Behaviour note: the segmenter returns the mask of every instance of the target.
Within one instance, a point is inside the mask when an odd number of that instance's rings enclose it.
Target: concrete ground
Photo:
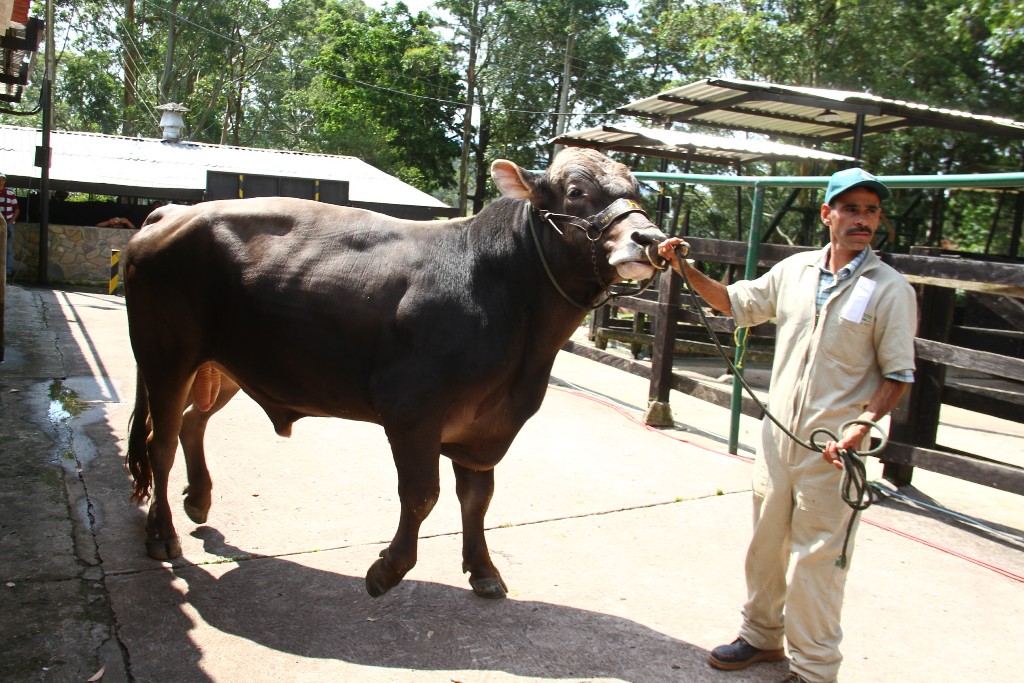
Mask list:
[[[647,381],[570,354],[560,353],[547,399],[497,470],[495,499],[488,517],[490,548],[511,592],[504,602],[477,599],[460,570],[460,523],[450,470],[443,465],[442,498],[423,528],[418,564],[397,588],[375,600],[364,592],[364,573],[394,533],[398,515],[395,472],[383,430],[374,425],[308,417],[296,424],[292,439],[278,438],[257,405],[242,395],[212,421],[206,440],[215,498],[207,525],[194,525],[174,503],[184,556],[170,564],[147,559],[143,545],[144,510],[132,505],[122,461],[134,390],[134,363],[127,337],[123,298],[10,285],[7,292],[7,345],[0,386],[0,681],[257,681],[484,682],[527,681],[734,682],[777,681],[787,674],[784,661],[725,674],[705,664],[710,648],[734,638],[745,593],[742,565],[750,528],[749,459],[759,423],[743,418],[738,457],[724,452],[729,412],[678,394],[671,398],[677,429],[655,430],[642,425]],[[867,510],[848,582],[842,681],[1020,681],[1020,620],[1024,610],[1024,498],[919,470],[913,485]],[[1002,459],[1024,457],[1024,425],[950,409],[943,411],[940,442]],[[182,490],[185,475],[179,458],[170,489]]]

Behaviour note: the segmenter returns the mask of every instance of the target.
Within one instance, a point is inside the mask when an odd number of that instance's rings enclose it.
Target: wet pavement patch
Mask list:
[[[50,399],[49,416],[51,421],[55,422],[79,415],[85,406],[77,391],[65,385],[62,379],[56,379],[51,382],[49,392]]]

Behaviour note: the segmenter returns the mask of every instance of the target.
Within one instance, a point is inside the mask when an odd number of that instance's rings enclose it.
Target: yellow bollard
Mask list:
[[[115,249],[111,249],[110,266],[109,295],[115,295],[119,285],[119,265],[120,251]]]

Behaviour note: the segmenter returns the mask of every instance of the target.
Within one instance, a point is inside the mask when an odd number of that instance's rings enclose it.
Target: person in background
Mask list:
[[[11,279],[13,270],[13,257],[14,225],[20,211],[16,196],[12,190],[6,186],[6,175],[0,171],[0,212],[6,224],[6,277],[8,281]]]
[[[734,317],[737,326],[748,327],[776,318],[777,336],[768,401],[769,411],[805,442],[817,427],[836,431],[849,420],[878,421],[892,409],[913,379],[917,310],[914,290],[898,272],[881,262],[870,247],[882,215],[881,201],[891,196],[888,188],[869,172],[854,167],[832,175],[819,214],[831,237],[824,249],[805,252],[784,259],[759,278],[727,286],[704,275],[685,260],[681,264],[673,248],[683,240],[673,237],[659,244],[659,254],[684,272],[691,285],[712,307]],[[823,454],[801,447],[765,418],[753,473],[754,528],[745,563],[748,596],[736,641],[712,649],[708,664],[720,670],[741,670],[757,662],[785,660],[784,642],[789,647],[789,683],[825,683],[835,681],[842,661],[840,616],[856,525],[851,508],[842,500],[840,448],[862,450],[870,427],[853,424],[824,445]],[[843,563],[839,560],[850,523],[850,538]]]
[[[130,219],[123,217],[114,217],[98,223],[97,222],[97,227],[119,227],[135,229],[136,227]]]

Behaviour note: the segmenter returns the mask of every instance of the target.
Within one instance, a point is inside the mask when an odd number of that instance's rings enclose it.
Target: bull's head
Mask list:
[[[563,226],[570,234],[580,227],[603,251],[607,261],[602,268],[605,284],[631,279],[642,280],[651,277],[655,270],[655,261],[649,258],[646,247],[664,240],[666,236],[650,221],[639,205],[638,184],[626,167],[593,150],[569,147],[561,151],[544,175],[533,174],[506,160],[496,160],[491,167],[492,179],[505,197],[527,199],[546,221]]]

